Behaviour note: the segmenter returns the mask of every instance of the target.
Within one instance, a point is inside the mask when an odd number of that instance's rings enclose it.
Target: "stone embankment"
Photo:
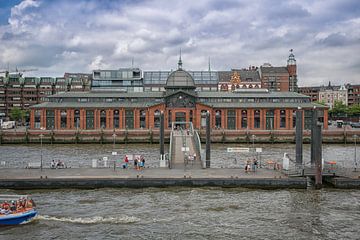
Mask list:
[[[134,143],[159,143],[159,129],[147,130],[138,129],[132,130],[45,130],[28,130],[24,129],[0,130],[0,144],[17,143],[46,143]],[[215,143],[250,143],[254,140],[255,143],[295,143],[295,130],[221,130],[212,130],[211,135],[211,141]],[[346,128],[338,129],[335,128],[327,130],[323,130],[323,143],[350,143],[355,141],[354,134],[360,138],[360,129],[350,128]],[[311,135],[310,130],[305,130],[303,139],[305,143],[309,143]],[[165,142],[169,142],[170,130],[165,130]],[[200,130],[201,141],[205,143],[205,130]]]

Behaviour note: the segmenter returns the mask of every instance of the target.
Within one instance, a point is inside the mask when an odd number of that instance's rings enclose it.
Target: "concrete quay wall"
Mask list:
[[[330,182],[335,188],[346,189],[360,189],[360,177],[359,179],[349,178],[332,178]]]
[[[11,130],[0,130],[0,144],[15,143],[40,143],[41,139],[45,143],[113,143],[115,139],[116,143],[159,143],[159,130],[144,130],[140,129],[130,130],[83,130],[79,131],[75,130],[24,130],[13,129]],[[274,131],[266,130],[221,130],[212,130],[211,135],[211,141],[215,143],[251,143],[253,134],[255,136],[254,143],[295,143],[295,132],[292,130],[278,130]],[[354,142],[354,135],[360,136],[360,129],[338,129],[334,130],[323,130],[323,143],[350,143]],[[303,139],[304,143],[310,143],[311,132],[305,129]],[[165,130],[165,142],[169,143],[170,130]],[[202,142],[205,142],[205,130],[201,130],[200,135]]]
[[[307,183],[305,178],[276,179],[260,178],[247,179],[243,178],[235,179],[237,178],[125,178],[76,178],[72,179],[66,178],[46,179],[42,178],[43,179],[4,179],[0,181],[0,188],[5,189],[56,189],[67,188],[90,189],[110,187],[123,188],[121,187],[132,188],[157,187],[172,187],[176,186],[199,187],[211,186],[214,187],[242,187],[249,188],[272,189],[290,188],[297,189],[307,189]]]

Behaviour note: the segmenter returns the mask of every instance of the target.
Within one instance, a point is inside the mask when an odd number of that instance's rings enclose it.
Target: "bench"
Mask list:
[[[41,163],[39,162],[31,162],[27,164],[26,168],[30,169],[31,167],[31,169],[40,168],[41,167]]]

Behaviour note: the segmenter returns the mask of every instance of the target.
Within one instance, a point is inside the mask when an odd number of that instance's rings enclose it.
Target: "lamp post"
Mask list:
[[[115,149],[115,142],[117,134],[116,136],[115,132],[112,136],[113,138],[113,149]]]
[[[355,135],[353,136],[354,138],[354,169],[355,173],[357,170],[357,157],[356,152],[357,148],[356,144],[357,138],[359,136]]]
[[[45,136],[42,134],[38,135],[40,136],[41,150],[40,149],[41,154],[40,163],[40,169],[42,172],[43,168],[43,159],[42,144],[42,138]]]

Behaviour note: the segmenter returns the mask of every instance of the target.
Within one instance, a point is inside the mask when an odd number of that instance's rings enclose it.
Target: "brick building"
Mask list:
[[[49,77],[23,77],[19,74],[8,74],[4,77],[0,77],[0,118],[8,118],[12,108],[17,107],[24,110],[28,110],[30,106],[46,101],[47,97],[53,94],[62,92],[73,91],[89,91],[90,87],[91,75],[87,74],[76,74],[66,73],[64,77],[55,78]]]
[[[274,67],[267,63],[261,66],[259,70],[261,79],[262,87],[271,91],[275,91],[288,92],[286,91],[296,92],[298,91],[297,78],[297,72],[296,59],[291,48],[290,53],[287,62],[287,66],[278,67]]]
[[[140,94],[135,92],[101,92],[97,91],[83,92],[68,92],[56,94],[49,97],[49,101],[31,107],[30,128],[35,129],[43,128],[50,129],[105,129],[148,129],[159,128],[160,122],[160,113],[164,112],[166,126],[171,127],[171,122],[192,122],[197,129],[205,127],[205,116],[208,111],[211,116],[211,125],[213,129],[227,129],[234,130],[249,129],[270,130],[293,129],[295,125],[295,111],[300,107],[304,112],[304,127],[309,129],[311,122],[311,112],[314,107],[319,108],[319,120],[324,123],[324,128],[327,128],[327,107],[310,102],[309,97],[293,92],[271,92],[266,89],[248,88],[240,88],[233,91],[198,91],[194,78],[190,73],[182,69],[182,62],[179,60],[178,69],[170,73],[167,77],[164,91],[145,91]]]

